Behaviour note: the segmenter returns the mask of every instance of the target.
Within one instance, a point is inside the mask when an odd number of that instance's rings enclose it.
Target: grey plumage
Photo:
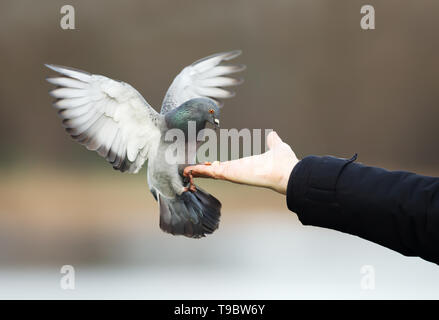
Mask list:
[[[198,187],[196,192],[185,192],[173,199],[165,198],[159,198],[160,212],[160,226],[162,230],[172,234],[181,234],[189,237],[198,238],[211,233],[217,229],[219,225],[221,203],[214,197]]]
[[[183,103],[193,98],[202,97],[209,97],[216,101],[218,105],[222,104],[220,99],[233,97],[234,93],[220,87],[228,87],[238,85],[244,80],[242,78],[236,79],[227,76],[245,70],[245,65],[228,65],[221,62],[228,61],[242,54],[240,50],[236,50],[230,52],[220,53],[209,56],[199,60],[184,68],[180,73],[173,81],[166,94],[162,104],[161,115],[179,106]]]
[[[159,203],[161,229],[172,234],[198,238],[211,233],[218,228],[220,215],[221,203],[214,197],[198,187],[196,192],[187,191],[189,183],[182,175],[184,163],[171,163],[165,159],[165,152],[170,143],[163,138],[169,129],[179,128],[185,132],[187,145],[187,121],[195,121],[197,133],[209,122],[216,125],[221,99],[233,97],[234,93],[223,88],[240,84],[243,80],[229,77],[229,75],[244,70],[244,65],[226,65],[221,62],[238,57],[240,50],[212,55],[200,60],[183,69],[170,86],[163,101],[161,112],[157,113],[135,89],[126,83],[72,68],[50,65],[46,66],[62,75],[46,80],[56,86],[50,93],[57,100],[53,103],[66,130],[74,140],[103,157],[117,170],[138,173],[146,159],[148,164],[147,180],[152,194]],[[187,159],[193,164],[195,158]]]

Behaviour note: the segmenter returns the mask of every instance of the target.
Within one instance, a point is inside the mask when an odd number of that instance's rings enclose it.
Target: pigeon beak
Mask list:
[[[214,121],[215,127],[218,128],[220,127],[220,123],[219,119],[215,118]]]

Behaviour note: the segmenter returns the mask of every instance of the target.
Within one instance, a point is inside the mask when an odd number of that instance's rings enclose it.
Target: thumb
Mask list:
[[[276,132],[274,131],[273,131],[269,133],[267,137],[267,145],[269,149],[270,150],[276,146],[282,144],[283,142]]]

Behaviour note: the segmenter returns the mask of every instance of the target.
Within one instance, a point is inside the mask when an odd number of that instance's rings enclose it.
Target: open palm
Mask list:
[[[267,143],[269,150],[262,154],[229,161],[221,162],[216,161],[211,164],[205,164],[185,167],[184,174],[187,177],[191,172],[193,177],[201,177],[225,180],[236,183],[269,188],[286,195],[289,176],[294,167],[299,160],[289,145],[283,142],[274,130],[267,137]]]

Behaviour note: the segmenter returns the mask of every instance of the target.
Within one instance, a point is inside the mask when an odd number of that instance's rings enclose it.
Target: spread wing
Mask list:
[[[57,99],[54,104],[55,108],[59,109],[58,114],[63,120],[63,125],[72,138],[90,150],[95,151],[113,165],[114,168],[123,172],[137,173],[144,163],[155,144],[159,142],[161,133],[157,124],[160,116],[133,87],[126,83],[113,80],[104,76],[90,74],[86,72],[70,68],[53,65],[45,65],[49,68],[61,74],[61,77],[47,78],[48,82],[57,86],[50,94]]]
[[[233,51],[229,52],[215,54],[202,59],[195,62],[191,65],[184,68],[176,77],[169,88],[162,104],[161,115],[177,107],[188,100],[200,97],[208,97],[218,101],[220,99],[233,97],[235,93],[222,88],[226,87],[238,85],[244,80],[229,77],[228,75],[245,70],[245,65],[235,65],[223,64],[224,61],[228,61],[240,55],[242,51]]]

